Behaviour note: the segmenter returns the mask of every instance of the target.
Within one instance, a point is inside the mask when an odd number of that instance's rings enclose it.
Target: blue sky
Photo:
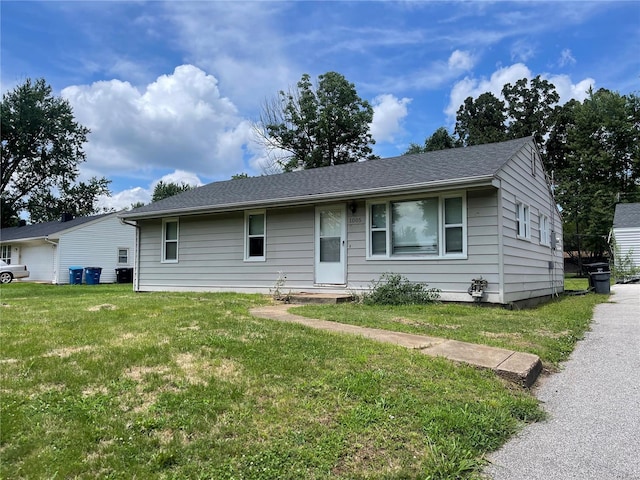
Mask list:
[[[112,181],[113,198],[101,201],[105,207],[124,208],[137,201],[148,202],[154,185],[161,179],[196,184],[228,179],[235,173],[262,174],[266,156],[251,130],[266,100],[295,84],[305,72],[314,78],[329,71],[339,72],[355,85],[359,95],[374,105],[373,135],[376,140],[375,153],[383,157],[402,154],[411,142],[420,144],[441,125],[452,130],[456,111],[465,98],[490,91],[498,96],[503,84],[540,75],[555,84],[563,103],[571,98],[584,99],[588,88],[607,88],[624,94],[640,91],[640,1],[594,2],[479,1],[473,2],[306,2],[120,1],[22,2],[1,1],[1,86],[3,94],[28,78],[44,77],[56,92],[72,104],[77,121],[93,130],[85,147],[87,161],[81,166],[81,177],[104,176]]]

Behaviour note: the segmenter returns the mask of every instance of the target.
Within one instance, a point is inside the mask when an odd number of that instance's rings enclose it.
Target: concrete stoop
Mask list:
[[[382,342],[391,343],[417,350],[424,354],[436,357],[443,357],[450,360],[492,370],[498,375],[503,378],[526,387],[532,386],[543,368],[539,357],[533,354],[440,338],[364,327],[316,319],[311,319],[289,313],[290,305],[276,305],[252,309],[251,314],[257,317],[296,323],[321,330],[352,334]]]

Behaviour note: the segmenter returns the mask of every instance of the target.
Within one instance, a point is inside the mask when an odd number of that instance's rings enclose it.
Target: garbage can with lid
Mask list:
[[[125,267],[115,268],[116,275],[116,279],[117,283],[133,283],[133,268]]]
[[[610,294],[610,284],[611,272],[594,272],[589,274],[590,276],[590,282],[593,286],[595,293],[606,294]]]
[[[594,289],[596,293],[606,294],[610,294],[610,285],[611,271],[607,262],[595,262],[597,263],[585,264],[589,277],[589,286]]]
[[[72,284],[82,284],[83,268],[82,266],[70,266],[69,269],[69,283]]]
[[[100,283],[100,278],[102,267],[87,267],[84,269],[85,277],[85,281],[87,285],[96,285]]]

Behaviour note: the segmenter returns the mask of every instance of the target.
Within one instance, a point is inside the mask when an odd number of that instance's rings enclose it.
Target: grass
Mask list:
[[[539,356],[545,368],[552,371],[556,370],[560,362],[565,361],[573,350],[576,342],[582,338],[590,323],[594,306],[609,299],[606,295],[591,294],[584,296],[563,296],[536,308],[517,310],[508,310],[496,307],[439,303],[430,305],[389,306],[354,304],[342,304],[337,306],[317,305],[302,306],[291,309],[291,313],[308,317],[374,328],[433,336],[533,353]],[[571,279],[572,289],[583,290],[587,288],[588,279]]]
[[[498,379],[493,373],[425,356],[399,347],[251,317],[247,309],[268,302],[267,297],[235,294],[177,293],[133,294],[130,285],[60,286],[14,283],[1,286],[0,373],[0,478],[58,478],[373,479],[450,479],[479,477],[484,454],[499,447],[524,424],[545,417],[536,399],[528,392]],[[579,297],[563,309],[589,311],[598,296]],[[466,323],[486,309],[472,309],[465,318],[449,318],[449,324]],[[515,329],[506,320],[501,328]]]

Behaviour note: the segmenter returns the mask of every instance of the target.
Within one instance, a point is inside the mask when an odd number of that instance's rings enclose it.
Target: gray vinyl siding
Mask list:
[[[313,285],[314,243],[314,209],[310,207],[298,208],[272,209],[266,210],[266,261],[245,261],[244,256],[245,241],[244,212],[179,218],[178,263],[162,263],[162,220],[153,220],[141,222],[138,290],[169,289],[206,289],[267,290],[273,286],[281,270],[287,277],[286,288],[302,288]]]
[[[393,258],[381,260],[366,258],[366,241],[367,229],[366,222],[352,224],[348,223],[348,286],[356,290],[367,288],[374,279],[378,279],[383,273],[395,273],[404,275],[411,281],[428,283],[429,287],[442,290],[442,300],[473,301],[467,292],[473,278],[483,277],[489,281],[488,294],[496,302],[499,295],[499,266],[497,196],[495,189],[467,192],[467,258],[451,259],[443,258],[402,260]],[[365,203],[360,202],[355,216],[365,216]]]
[[[562,249],[560,243],[557,250],[540,243],[540,215],[546,215],[551,223],[551,230],[555,232],[557,237],[562,238],[562,228],[560,216],[552,199],[544,172],[539,157],[535,155],[535,175],[532,174],[530,150],[527,146],[504,166],[499,175],[501,182],[503,222],[503,233],[504,297],[501,303],[507,303],[554,294],[563,291],[563,273]],[[530,207],[530,239],[519,238],[517,234],[516,205],[519,201]],[[553,263],[553,268],[549,268],[549,261]]]

